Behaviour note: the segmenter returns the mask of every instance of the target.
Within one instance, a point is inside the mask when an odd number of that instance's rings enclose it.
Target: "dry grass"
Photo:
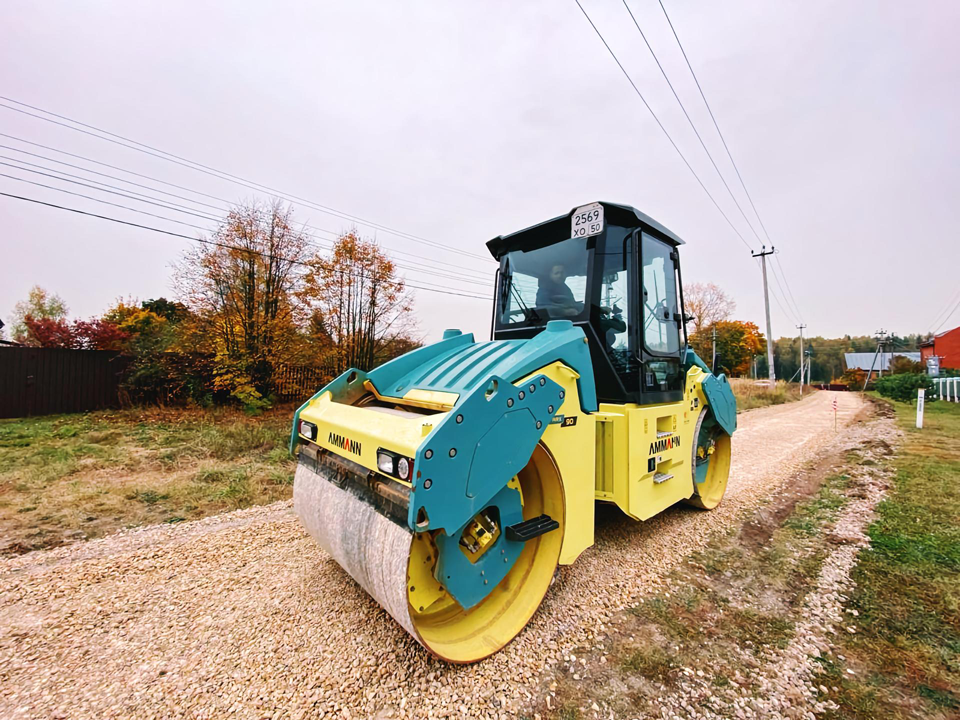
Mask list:
[[[769,387],[765,382],[742,378],[731,378],[730,383],[737,401],[738,410],[742,411],[800,400],[800,386],[796,383],[788,383],[784,381],[777,381],[773,388]],[[816,391],[808,386],[803,389],[804,395],[811,394]]]
[[[286,449],[292,410],[283,407],[255,419],[233,411],[151,409],[102,412],[0,421],[0,554],[12,554],[59,545],[70,540],[101,536],[121,528],[160,522],[176,522],[290,497],[294,464]]]

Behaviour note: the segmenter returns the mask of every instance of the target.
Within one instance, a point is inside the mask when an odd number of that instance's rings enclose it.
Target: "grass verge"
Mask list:
[[[836,636],[826,631],[818,635],[804,625],[807,620],[806,602],[820,581],[824,563],[847,539],[835,533],[835,523],[853,500],[862,498],[875,477],[870,465],[889,467],[891,447],[883,438],[892,436],[892,423],[885,418],[882,432],[879,425],[863,425],[856,451],[825,454],[815,467],[801,473],[790,486],[728,533],[713,537],[703,550],[688,557],[667,577],[663,587],[613,618],[593,644],[572,650],[544,685],[544,694],[536,708],[545,717],[689,717],[699,707],[705,717],[762,716],[775,697],[790,697],[801,717],[821,699],[775,679],[781,663],[800,647],[813,646],[821,655],[829,655]],[[805,629],[793,646],[800,625]]]
[[[233,411],[151,409],[112,411],[0,421],[0,554],[14,554],[58,545],[73,539],[97,537],[124,527],[161,522],[176,522],[290,497],[294,466],[286,451],[291,412],[284,407],[254,419]]]
[[[960,405],[934,401],[926,406],[924,430],[915,429],[916,406],[893,402],[898,422],[906,435],[901,452],[895,459],[896,483],[885,501],[878,506],[878,518],[869,529],[871,546],[860,554],[853,576],[857,585],[848,602],[856,632],[842,640],[848,665],[858,669],[853,677],[835,664],[824,661],[822,684],[832,687],[831,698],[840,708],[826,717],[859,719],[876,718],[943,718],[960,716]]]

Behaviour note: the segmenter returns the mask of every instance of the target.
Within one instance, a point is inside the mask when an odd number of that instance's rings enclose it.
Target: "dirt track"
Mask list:
[[[684,555],[701,546],[710,533],[733,524],[744,510],[755,507],[835,440],[830,400],[839,398],[841,429],[862,407],[857,395],[822,392],[801,402],[744,413],[734,440],[734,464],[727,497],[719,509],[709,514],[679,506],[645,524],[634,523],[615,512],[599,513],[596,546],[560,574],[541,610],[524,633],[502,652],[478,665],[457,668],[433,660],[305,535],[287,502],[178,525],[152,527],[71,546],[0,561],[0,718],[238,717],[247,718],[347,717],[512,716],[528,707],[542,669],[556,663],[567,650],[587,644],[610,614],[649,589]]]

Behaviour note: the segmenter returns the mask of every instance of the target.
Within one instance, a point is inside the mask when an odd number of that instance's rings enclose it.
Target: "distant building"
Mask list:
[[[960,369],[960,327],[938,334],[931,340],[921,344],[921,354],[925,363],[930,356],[938,356],[940,368]]]
[[[844,362],[847,369],[857,368],[869,373],[871,369],[871,363],[873,372],[877,373],[881,370],[888,371],[894,357],[905,357],[914,362],[921,362],[921,352],[917,351],[898,352],[886,352],[878,355],[874,352],[864,352],[844,353]]]

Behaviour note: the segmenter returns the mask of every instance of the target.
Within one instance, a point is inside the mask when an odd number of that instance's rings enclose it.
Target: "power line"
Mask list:
[[[209,228],[204,227],[159,215],[142,210],[119,204],[68,190],[10,175],[4,173],[0,173],[0,177],[4,177],[21,182],[56,191],[119,208],[151,217],[197,229],[206,232],[210,232]]]
[[[309,263],[280,256],[202,238],[193,237],[161,229],[69,207],[46,202],[36,199],[4,192],[0,192],[0,196],[11,198],[116,223],[188,240],[199,243],[253,254],[268,259],[278,260],[296,265],[311,267]],[[445,294],[476,299],[489,300],[487,296],[475,295],[455,292],[445,289],[416,285],[405,281],[401,282],[384,281],[389,284]],[[333,271],[352,277],[358,277],[344,270],[334,268]]]
[[[38,143],[5,133],[0,133],[0,137],[5,137],[20,142],[71,157],[93,163],[97,165],[127,173],[140,178],[149,179],[162,184],[195,193],[199,195],[224,202],[230,205],[231,201],[212,195],[198,191],[191,190],[177,184],[153,178],[150,176],[126,169],[107,163]],[[25,151],[18,150],[20,153]]]
[[[956,300],[960,300],[960,290],[958,290],[937,314],[934,319],[930,324],[931,328],[938,323],[943,315],[950,307],[954,302]],[[939,326],[936,328],[939,329]]]
[[[734,169],[741,186],[760,225],[768,243],[772,243],[771,239],[747,187],[737,164],[735,161],[710,105],[706,97],[703,89],[689,59],[676,30],[662,0],[657,0],[660,6],[692,77],[695,83],[714,126],[730,162]],[[784,282],[786,285],[790,300],[798,315],[802,318],[802,314],[793,294],[786,274],[778,255],[775,258]],[[670,82],[651,47],[644,36],[645,42],[653,55],[665,78],[670,85]],[[626,0],[622,0],[642,36],[644,35],[632,13],[627,5]],[[747,219],[741,206],[733,199],[745,220]],[[732,192],[724,180],[724,184],[732,197]],[[747,221],[755,235],[757,234],[751,223]],[[682,104],[674,90],[674,95],[677,99],[678,103]],[[684,108],[684,113],[687,117],[688,121],[692,123]],[[698,133],[697,134],[698,138],[703,142]],[[673,90],[672,84],[670,89]],[[721,172],[717,169],[718,174]],[[786,302],[786,294],[784,298]],[[716,169],[716,162],[714,166]]]
[[[772,244],[772,241],[746,185],[738,166],[734,159],[724,136],[721,130],[703,89],[689,59],[676,30],[662,0],[657,0],[660,6],[692,77],[695,83],[710,117],[727,155],[734,169],[741,186],[762,229],[767,241]],[[798,315],[802,318],[802,314],[793,294],[786,274],[778,255],[775,257],[777,264],[780,268],[780,272],[786,285],[789,296]],[[626,0],[622,0],[635,24],[643,37],[642,31],[632,13],[626,3]],[[657,63],[669,85],[670,83],[658,59]],[[649,44],[644,36],[644,40],[656,60],[656,56]],[[738,208],[746,221],[746,217],[738,202],[737,205]],[[679,103],[681,101],[674,90],[674,95]],[[756,236],[757,234],[752,225],[747,221]],[[727,185],[727,191],[732,193]],[[687,115],[688,122],[690,120],[689,115]],[[717,168],[715,162],[713,167]],[[684,113],[686,116],[686,111],[684,108]],[[673,90],[672,84],[670,89]],[[703,144],[702,138],[700,143]],[[696,134],[700,138],[699,133]],[[784,298],[786,302],[786,294]],[[719,169],[717,171],[719,175]]]
[[[799,324],[803,321],[792,312],[786,298],[786,293],[784,293],[783,288],[777,275],[774,265],[771,263],[769,267],[771,272],[783,298],[783,304],[778,296],[774,287],[770,285],[770,292],[773,296],[778,306],[787,320],[795,324]],[[775,251],[769,254],[775,255]]]
[[[771,287],[770,289],[775,301],[787,319],[796,325],[799,321],[792,312],[788,311],[781,302],[774,288]],[[775,272],[773,274],[779,288],[780,284]],[[773,265],[771,265],[771,270],[773,269]],[[781,294],[783,291],[781,286],[781,288]],[[783,302],[786,302],[785,298]]]
[[[0,132],[1,136],[57,153],[102,166],[201,196],[221,201],[228,207],[217,206],[171,193],[123,178],[101,172],[11,146],[0,144],[2,148],[41,159],[128,184],[186,200],[190,202],[223,211],[230,211],[231,201],[184,186],[169,182],[80,155]],[[431,264],[447,266],[480,279],[490,279],[490,275],[480,270],[476,270],[434,258],[427,258],[421,255],[385,246],[391,253],[410,257],[424,262],[424,266],[428,268]],[[327,233],[336,239],[344,233],[305,224],[305,228]],[[63,171],[46,168],[42,169],[67,175]],[[31,164],[20,160],[14,160],[23,164]],[[87,177],[82,179],[95,182]],[[38,164],[33,167],[43,167]]]
[[[624,75],[644,105],[668,140],[714,205],[743,244],[752,252],[752,248],[722,209],[679,148],[656,114],[646,100],[604,37],[581,4],[579,0],[574,0],[586,19]]]
[[[103,192],[182,213],[219,223],[219,219],[215,217],[196,214],[187,210],[179,210],[173,207],[131,196],[124,193],[98,188],[88,184],[50,174],[15,166],[1,161],[0,165],[38,174],[58,180],[89,188],[99,192]],[[487,287],[489,283],[481,280],[431,269],[429,273],[419,268],[392,261],[398,267],[415,272]],[[91,200],[134,212],[144,212],[135,208],[108,202],[98,198],[68,191],[57,187],[31,181],[2,173],[0,177],[4,177]],[[151,213],[143,213],[155,218],[189,226],[207,232],[213,232],[209,229]],[[333,249],[333,244],[322,245],[325,241],[309,233],[303,233],[315,241],[314,246],[326,250]]]
[[[734,203],[753,234],[759,242],[763,242],[759,235],[746,215],[743,209],[728,184],[723,174],[720,170],[712,154],[706,145],[674,87],[660,61],[656,53],[652,47],[629,6],[626,0],[621,0],[637,30],[656,63],[661,73],[703,149],[720,179]]]
[[[758,220],[768,242],[772,243],[761,217],[747,188],[741,174],[724,137],[695,72],[662,1],[658,1],[693,78],[723,145],[748,200]]]
[[[55,174],[0,161],[0,165],[77,185],[100,192],[116,195],[129,199],[200,218],[205,220],[219,222],[219,218],[209,215],[195,212],[188,208],[173,203],[167,204],[156,202],[152,199],[141,199],[149,196],[131,191],[127,192],[119,192],[121,188],[96,181],[89,181],[111,189],[105,189],[77,180],[73,180],[68,177],[61,177],[64,173]],[[0,155],[0,158],[11,159],[4,156]]]
[[[4,149],[19,153],[43,160],[86,172],[86,173],[96,175],[137,187],[146,189],[193,203],[215,209],[222,212],[230,210],[230,203],[225,200],[221,201],[226,205],[216,205],[200,201],[127,179],[104,173],[60,160],[11,146],[0,144],[0,149]],[[21,160],[15,162],[51,170],[40,165],[34,164]],[[199,193],[193,189],[181,188],[188,192]],[[97,162],[88,158],[77,156],[89,162]],[[71,175],[80,179],[91,180],[81,176]],[[149,178],[155,182],[164,182],[153,178]],[[57,170],[63,174],[68,175],[65,171]],[[121,172],[130,172],[125,169]],[[63,152],[58,150],[54,152]],[[22,142],[26,142],[17,138]]]
[[[793,309],[795,309],[802,323],[803,321],[802,313],[800,310],[799,306],[796,302],[787,278],[785,271],[779,258],[779,250],[775,253],[774,257],[787,290],[789,297],[792,302]]]
[[[960,299],[953,308],[940,323],[933,332],[935,334],[939,331],[941,327],[946,324],[949,319],[950,319],[960,306]]]
[[[801,323],[802,321],[792,312],[792,308],[787,301],[784,293],[782,302],[775,289],[771,284],[768,291],[773,297],[777,305],[780,309],[785,319],[794,323]],[[774,278],[777,282],[777,286],[781,288],[781,294],[783,290],[777,277],[772,264],[770,264],[770,271]],[[756,259],[757,268],[761,267],[760,259]]]
[[[14,107],[0,103],[1,107],[108,142],[229,182],[260,192],[268,192],[285,199],[289,202],[298,201],[323,212],[439,249],[484,260],[491,260],[490,258],[395,229],[306,199],[302,197],[283,192],[269,186],[234,175],[103,129],[1,95],[0,99],[67,121],[64,123]]]

